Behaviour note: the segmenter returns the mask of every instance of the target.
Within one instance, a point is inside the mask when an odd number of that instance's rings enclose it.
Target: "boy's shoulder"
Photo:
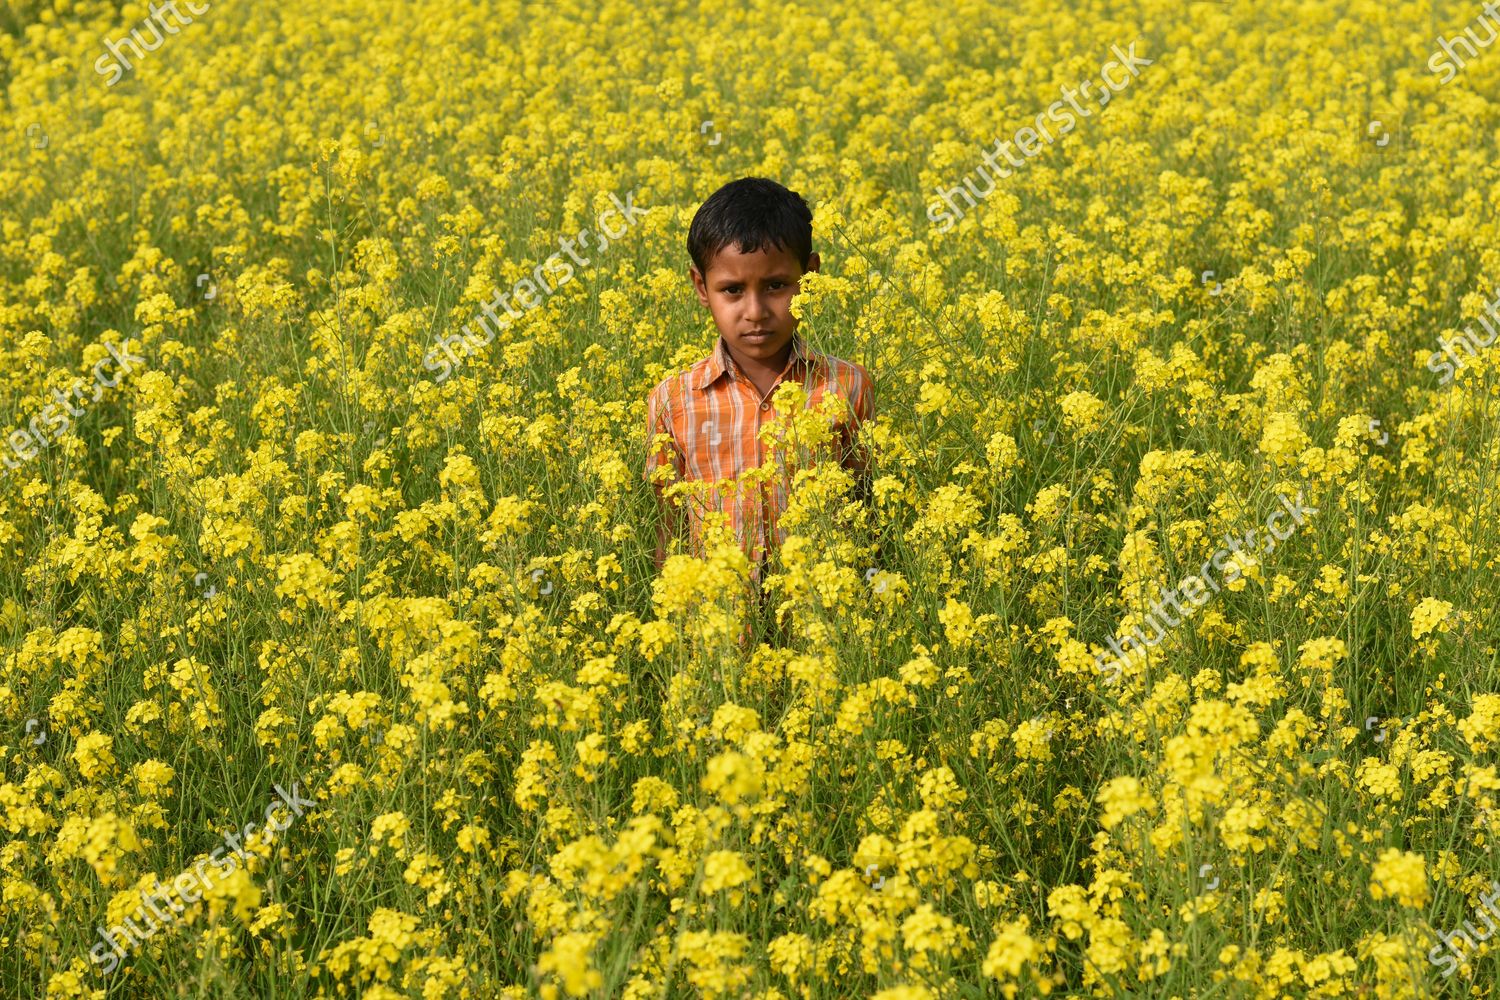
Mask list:
[[[663,398],[682,388],[698,385],[714,360],[714,355],[711,353],[688,367],[674,371],[661,378],[655,385],[651,393],[654,397]]]
[[[653,391],[653,395],[663,399],[674,393],[680,393],[684,390],[705,388],[718,376],[727,370],[727,362],[722,353],[721,341],[716,341],[706,354],[686,367],[667,375],[659,381]]]
[[[714,360],[714,352],[709,354],[687,367],[668,373],[657,382],[647,397],[648,406],[661,414],[674,414],[690,404],[691,390],[704,384]]]
[[[851,373],[866,381],[870,378],[868,371],[864,366],[857,362],[824,353],[820,356],[825,362],[837,370]]]
[[[824,353],[820,358],[827,367],[831,378],[848,391],[867,391],[872,385],[872,379],[867,369],[859,363]]]

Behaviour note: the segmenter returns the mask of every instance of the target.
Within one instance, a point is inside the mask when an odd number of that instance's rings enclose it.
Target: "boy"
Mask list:
[[[766,448],[756,436],[761,425],[777,417],[770,398],[782,381],[797,381],[806,387],[811,408],[831,392],[847,401],[851,415],[836,425],[840,465],[855,474],[859,498],[869,494],[868,456],[853,444],[860,425],[873,414],[872,381],[863,366],[811,350],[796,333],[798,322],[789,309],[804,273],[820,269],[820,256],[812,251],[811,213],[803,197],[770,180],[747,176],[724,185],[707,199],[694,216],[688,233],[689,273],[700,304],[709,309],[720,335],[711,354],[683,373],[663,379],[649,395],[647,411],[649,453],[644,478],[654,486],[659,512],[656,557],[658,571],[665,560],[669,535],[681,530],[681,515],[662,494],[668,482],[681,479],[709,482],[731,479],[766,460]],[[758,585],[768,552],[785,539],[778,521],[788,500],[788,482],[778,481],[757,485],[744,484],[728,495],[706,489],[685,504],[692,550],[701,555],[704,514],[723,511],[751,562],[751,580]],[[670,436],[658,449],[653,438],[659,434]]]

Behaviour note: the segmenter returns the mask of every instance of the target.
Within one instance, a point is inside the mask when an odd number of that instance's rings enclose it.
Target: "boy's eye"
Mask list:
[[[740,294],[743,289],[741,285],[735,285],[725,286],[720,289],[723,294],[733,295]],[[772,290],[778,290],[789,286],[787,283],[779,280],[773,280],[768,283],[768,288]]]

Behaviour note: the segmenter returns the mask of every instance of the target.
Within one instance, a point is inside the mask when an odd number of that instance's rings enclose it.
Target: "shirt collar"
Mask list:
[[[727,349],[723,336],[719,335],[713,351],[705,363],[694,386],[697,389],[705,389],[722,376],[734,377],[735,365]],[[799,365],[807,365],[816,366],[819,354],[807,348],[800,334],[794,334],[791,343],[791,350],[786,371],[787,376],[798,370]]]

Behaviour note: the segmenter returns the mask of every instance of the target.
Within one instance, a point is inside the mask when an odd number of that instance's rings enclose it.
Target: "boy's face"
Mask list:
[[[790,301],[799,288],[803,270],[797,257],[790,249],[769,248],[742,254],[734,243],[723,248],[708,261],[705,275],[692,266],[689,271],[700,302],[710,310],[717,328],[737,361],[749,361],[771,369],[783,366],[798,323],[790,310]],[[807,271],[817,271],[821,263],[817,252],[809,255]]]

